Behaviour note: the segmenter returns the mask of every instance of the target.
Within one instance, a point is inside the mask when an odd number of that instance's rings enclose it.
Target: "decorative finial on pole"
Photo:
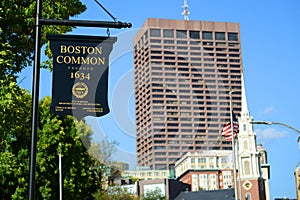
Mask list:
[[[184,20],[189,20],[189,16],[190,12],[188,11],[188,7],[187,0],[184,0],[184,4],[183,7],[182,5],[183,9],[182,15],[184,15]]]

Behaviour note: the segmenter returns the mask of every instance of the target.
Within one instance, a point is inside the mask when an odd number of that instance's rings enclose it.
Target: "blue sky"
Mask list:
[[[299,81],[300,66],[298,60],[300,56],[300,28],[299,24],[300,14],[300,2],[296,0],[268,0],[262,1],[254,0],[250,1],[230,0],[226,1],[222,0],[208,1],[188,0],[190,15],[191,20],[240,22],[243,64],[249,110],[254,119],[285,123],[300,129],[299,117],[300,109],[298,103],[300,98]],[[164,0],[138,1],[102,0],[101,2],[119,21],[130,22],[134,25],[131,29],[110,29],[111,36],[117,36],[118,40],[111,55],[111,59],[109,79],[109,102],[111,109],[111,113],[98,119],[87,117],[88,121],[95,131],[95,140],[99,140],[105,136],[120,143],[113,158],[131,163],[135,163],[135,139],[133,81],[133,70],[132,39],[136,31],[140,28],[147,18],[183,19],[182,10],[183,0]],[[263,144],[268,152],[268,161],[271,165],[271,177],[270,181],[271,199],[278,197],[296,197],[294,178],[294,170],[299,161],[299,150],[297,142],[297,133],[287,128],[276,125],[255,125],[255,130],[257,134],[257,142]],[[87,7],[87,11],[75,19],[82,19],[105,21],[111,21],[110,17],[92,0],[83,0]],[[42,69],[40,89],[40,97],[51,95],[51,88],[52,78],[49,72]],[[90,28],[78,28],[72,33],[76,34],[99,35],[106,35],[106,29]],[[20,85],[30,90],[32,79],[32,68],[27,68],[20,76],[20,80],[24,78]]]

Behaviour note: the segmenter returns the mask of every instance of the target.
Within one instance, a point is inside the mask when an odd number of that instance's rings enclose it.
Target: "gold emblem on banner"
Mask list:
[[[84,98],[88,93],[88,87],[85,83],[81,82],[78,82],[74,84],[72,88],[72,92],[75,97],[80,98]]]

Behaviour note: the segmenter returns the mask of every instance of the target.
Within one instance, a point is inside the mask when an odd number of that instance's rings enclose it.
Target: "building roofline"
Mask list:
[[[187,170],[179,176],[175,178],[178,180],[187,174],[191,172],[206,172],[204,171],[209,172],[219,172],[224,170],[218,169],[189,169]],[[228,169],[231,170],[233,169]]]

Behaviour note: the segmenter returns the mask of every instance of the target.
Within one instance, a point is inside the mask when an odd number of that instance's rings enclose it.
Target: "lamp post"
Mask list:
[[[300,130],[297,129],[287,124],[279,122],[275,122],[263,121],[253,121],[249,123],[253,124],[257,124],[270,125],[274,124],[284,126],[293,130],[299,134],[298,137],[298,139],[297,139],[299,150],[300,148]]]
[[[259,124],[266,125],[270,125],[274,124],[284,126],[288,128],[293,130],[294,131],[298,133],[298,140],[297,138],[298,146],[299,150],[300,148],[300,130],[297,129],[287,124],[279,122],[275,122],[263,121],[253,121],[249,123],[254,124]]]
[[[63,185],[62,170],[62,152],[61,143],[59,143],[59,200],[62,200],[62,193]]]

